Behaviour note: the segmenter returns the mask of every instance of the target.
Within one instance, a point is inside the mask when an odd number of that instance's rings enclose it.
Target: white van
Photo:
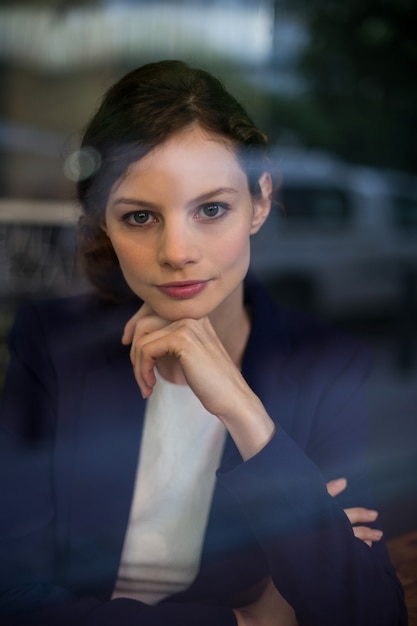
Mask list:
[[[258,275],[279,300],[287,304],[308,308],[333,317],[353,315],[391,314],[398,305],[398,298],[417,273],[417,177],[398,173],[350,165],[322,152],[290,150],[276,152],[278,166],[282,179],[276,205],[263,229],[252,238],[252,265]]]

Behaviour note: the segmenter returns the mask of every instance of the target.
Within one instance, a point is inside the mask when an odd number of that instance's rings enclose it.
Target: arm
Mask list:
[[[317,400],[306,448],[308,454],[279,426],[273,440],[257,455],[243,465],[237,461],[222,468],[219,478],[223,484],[238,501],[262,546],[269,563],[270,573],[278,590],[295,610],[299,624],[323,624],[389,625],[406,623],[403,593],[381,541],[370,548],[354,534],[348,517],[343,510],[358,507],[371,508],[364,458],[366,454],[364,443],[366,418],[362,396],[362,383],[367,367],[363,354],[344,355],[343,366],[337,367],[335,360],[328,359],[328,372],[317,373],[318,364],[307,377],[323,378],[322,389]],[[343,475],[349,468],[348,489],[335,500],[328,495],[323,477]],[[313,403],[314,398],[305,385],[306,403]],[[308,416],[302,397],[300,404]]]
[[[188,382],[207,409],[222,420],[235,442],[240,453],[218,472],[219,481],[237,502],[263,549],[275,587],[294,609],[300,625],[322,626],[329,624],[364,626],[389,626],[406,623],[403,593],[381,542],[371,548],[352,531],[350,519],[343,509],[353,509],[370,507],[365,467],[364,425],[366,419],[362,397],[362,383],[368,368],[367,360],[362,353],[344,348],[333,354],[331,348],[308,373],[309,379],[317,379],[315,387],[320,391],[305,410],[304,429],[312,428],[306,451],[281,428],[273,423],[261,403],[219,347],[206,320],[184,320],[170,324],[153,318],[148,311],[146,324],[139,317],[132,349],[132,358],[138,383],[145,397],[152,392],[155,360],[167,354],[179,359]],[[349,478],[349,487],[338,504],[327,492],[324,476],[343,475],[343,467],[352,467],[352,459],[357,466]],[[138,331],[143,325],[149,324],[145,332]],[[279,424],[279,397],[277,409]]]
[[[235,610],[238,626],[258,626],[261,622],[268,626],[297,626],[297,620],[293,608],[288,604],[277,590],[269,576],[257,585],[256,589],[250,590],[254,595],[252,600],[241,608]],[[373,541],[379,541],[382,537],[382,532],[366,526],[357,526],[357,524],[368,524],[377,518],[377,512],[363,507],[353,507],[344,511],[351,523],[355,536],[371,546]],[[335,497],[345,490],[347,486],[346,478],[332,480],[326,484],[329,495]]]

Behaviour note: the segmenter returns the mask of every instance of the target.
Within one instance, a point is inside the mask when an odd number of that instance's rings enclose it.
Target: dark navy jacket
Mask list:
[[[258,455],[243,463],[232,440],[228,438],[212,502],[199,574],[188,590],[151,608],[130,599],[110,600],[117,574],[132,498],[145,406],[133,376],[128,349],[119,342],[125,322],[137,309],[139,303],[113,304],[88,295],[31,305],[20,311],[10,337],[11,360],[2,400],[0,424],[0,624],[56,624],[150,626],[232,626],[237,623],[230,607],[239,602],[243,591],[270,574],[280,592],[295,609],[300,626],[403,626],[406,622],[403,593],[381,542],[370,548],[354,536],[343,507],[372,506],[367,477],[367,420],[362,386],[370,365],[367,355],[355,341],[301,315],[277,309],[261,287],[249,280],[245,292],[252,317],[252,328],[243,363],[243,374],[278,426],[274,438]],[[336,499],[327,495],[325,481],[342,476],[348,478],[348,489]]]

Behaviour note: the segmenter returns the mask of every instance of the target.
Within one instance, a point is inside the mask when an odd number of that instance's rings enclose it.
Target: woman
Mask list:
[[[83,136],[82,148],[95,164],[77,185],[84,216],[80,226],[80,247],[88,275],[100,293],[30,306],[19,314],[10,338],[11,361],[2,404],[3,491],[8,499],[2,524],[2,613],[7,623],[72,624],[288,626],[292,625],[387,626],[406,623],[402,592],[376,528],[366,476],[366,428],[362,389],[369,359],[355,342],[312,320],[278,309],[248,273],[250,238],[262,227],[270,210],[273,180],[266,154],[267,141],[240,106],[211,75],[173,60],[140,67],[111,87]]]

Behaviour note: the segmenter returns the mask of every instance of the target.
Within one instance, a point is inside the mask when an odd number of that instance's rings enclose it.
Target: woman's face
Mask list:
[[[250,235],[258,231],[269,213],[271,185],[269,174],[264,174],[260,180],[262,196],[259,200],[251,198],[246,176],[231,148],[225,143],[209,135],[196,126],[178,133],[130,167],[127,174],[112,190],[106,208],[105,229],[119,260],[122,272],[131,289],[160,316],[171,321],[186,317],[197,319],[210,314],[226,303],[241,302],[241,285],[248,268],[250,248]]]

